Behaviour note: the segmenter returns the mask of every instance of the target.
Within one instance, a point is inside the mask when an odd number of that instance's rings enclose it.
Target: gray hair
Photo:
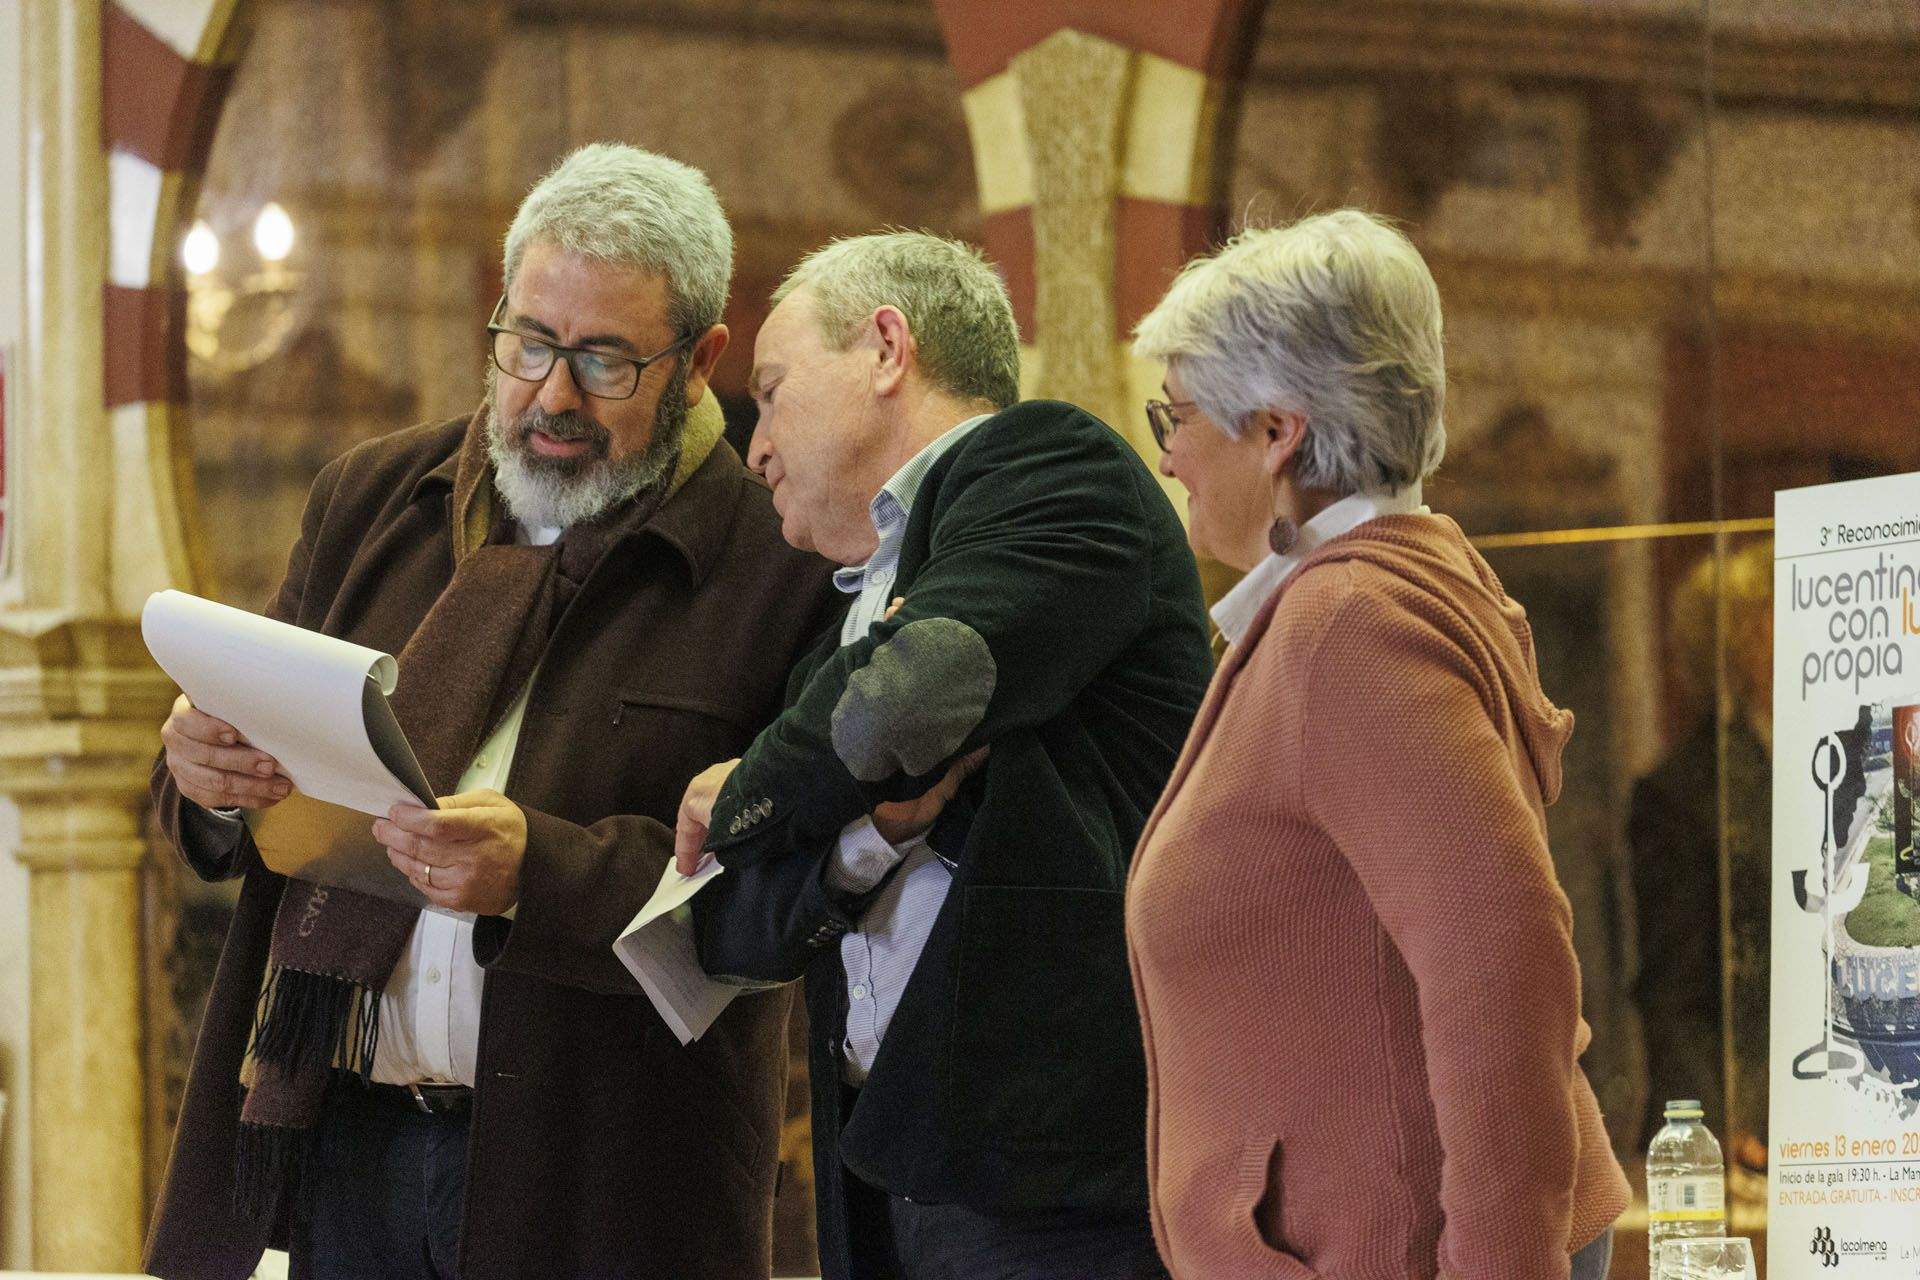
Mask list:
[[[1251,416],[1264,409],[1299,413],[1309,424],[1297,458],[1300,484],[1343,494],[1399,490],[1433,473],[1445,454],[1442,318],[1438,289],[1422,257],[1405,235],[1375,215],[1349,209],[1308,217],[1285,227],[1244,230],[1216,253],[1184,267],[1166,296],[1135,328],[1134,354],[1169,364],[1203,413],[1237,439]]]
[[[524,199],[505,237],[504,280],[510,287],[528,244],[543,240],[564,252],[663,275],[667,284],[669,324],[679,333],[701,333],[722,319],[732,271],[733,247],[730,226],[710,183],[699,170],[669,158],[619,143],[596,143],[577,148],[544,177]]]
[[[994,267],[972,246],[924,232],[895,231],[835,240],[802,260],[773,293],[774,306],[799,286],[809,290],[825,342],[832,350],[845,351],[878,307],[895,306],[906,319],[926,375],[935,386],[962,399],[983,401],[1002,409],[1019,400],[1019,336],[1005,284]]]

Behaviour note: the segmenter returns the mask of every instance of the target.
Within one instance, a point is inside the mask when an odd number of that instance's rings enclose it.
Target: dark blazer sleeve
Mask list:
[[[181,795],[168,769],[163,749],[157,757],[151,774],[150,790],[159,827],[197,876],[213,883],[239,876],[258,863],[258,853],[244,823],[224,820]],[[301,533],[290,554],[287,569],[266,615],[280,622],[298,622],[306,592],[314,554],[344,466],[343,456],[328,463],[315,479],[303,512]]]
[[[802,977],[819,954],[853,929],[866,904],[878,891],[857,897],[838,894],[825,883],[824,872],[833,850],[831,845],[817,854],[765,861],[725,871],[694,899],[694,919],[701,968],[719,980],[745,983],[788,982]]]
[[[1151,588],[1150,533],[1143,487],[1154,483],[1130,447],[1097,419],[1064,405],[1030,405],[1006,413],[967,436],[930,474],[915,502],[932,505],[927,556],[906,588],[903,608],[827,658],[783,715],[757,737],[715,802],[708,845],[729,868],[822,848],[848,823],[884,801],[919,796],[936,783],[952,760],[1012,729],[1035,727],[1056,717],[1139,633],[1147,620]]]
[[[719,980],[746,984],[790,982],[802,977],[815,955],[853,927],[867,898],[851,900],[828,889],[823,874],[838,842],[829,840],[808,855],[732,867],[693,899],[692,908],[699,957],[704,971]],[[837,618],[793,668],[784,697],[785,705],[794,704],[821,663],[839,647],[840,624]]]

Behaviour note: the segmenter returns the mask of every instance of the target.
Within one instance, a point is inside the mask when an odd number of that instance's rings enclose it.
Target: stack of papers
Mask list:
[[[682,875],[670,861],[654,894],[614,944],[615,953],[643,987],[660,1014],[684,1046],[702,1035],[742,988],[712,980],[699,965],[690,902],[696,893],[725,869],[709,854],[694,875]]]
[[[292,795],[267,809],[242,811],[265,865],[281,874],[437,910],[389,861],[386,849],[372,838],[370,815],[383,817],[395,803],[437,806],[432,791],[387,701],[398,675],[394,658],[377,650],[169,589],[150,596],[142,612],[142,633],[151,654],[197,708],[234,726],[249,744],[273,757],[294,787]]]

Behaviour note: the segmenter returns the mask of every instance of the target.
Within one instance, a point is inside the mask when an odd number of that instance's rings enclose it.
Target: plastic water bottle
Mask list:
[[[1650,1143],[1646,1166],[1649,1218],[1650,1280],[1661,1280],[1659,1268],[1661,1245],[1668,1240],[1726,1236],[1724,1166],[1720,1145],[1704,1124],[1701,1104],[1695,1100],[1671,1100],[1665,1105],[1665,1123]]]

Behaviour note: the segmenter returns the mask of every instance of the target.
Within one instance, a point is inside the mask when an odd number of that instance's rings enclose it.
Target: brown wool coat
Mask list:
[[[766,1277],[770,1269],[771,1205],[784,1091],[788,989],[742,995],[700,1041],[682,1048],[610,949],[672,859],[672,821],[688,778],[710,763],[737,756],[779,709],[784,681],[799,652],[836,620],[844,599],[831,589],[829,564],[785,545],[766,489],[721,442],[652,519],[613,544],[558,624],[528,707],[506,793],[528,812],[528,846],[516,919],[482,918],[473,937],[477,960],[486,968],[460,1274],[469,1280],[564,1276],[732,1280]],[[465,419],[407,429],[355,448],[320,473],[272,616],[396,654],[452,576],[451,495]],[[148,1248],[147,1269],[163,1278],[242,1280],[270,1242],[284,1247],[291,1222],[285,1207],[271,1230],[231,1213],[233,1150],[242,1095],[239,1074],[283,878],[263,868],[251,846],[212,848],[160,763],[153,792],[163,830],[202,877],[245,879],[208,1004]]]

